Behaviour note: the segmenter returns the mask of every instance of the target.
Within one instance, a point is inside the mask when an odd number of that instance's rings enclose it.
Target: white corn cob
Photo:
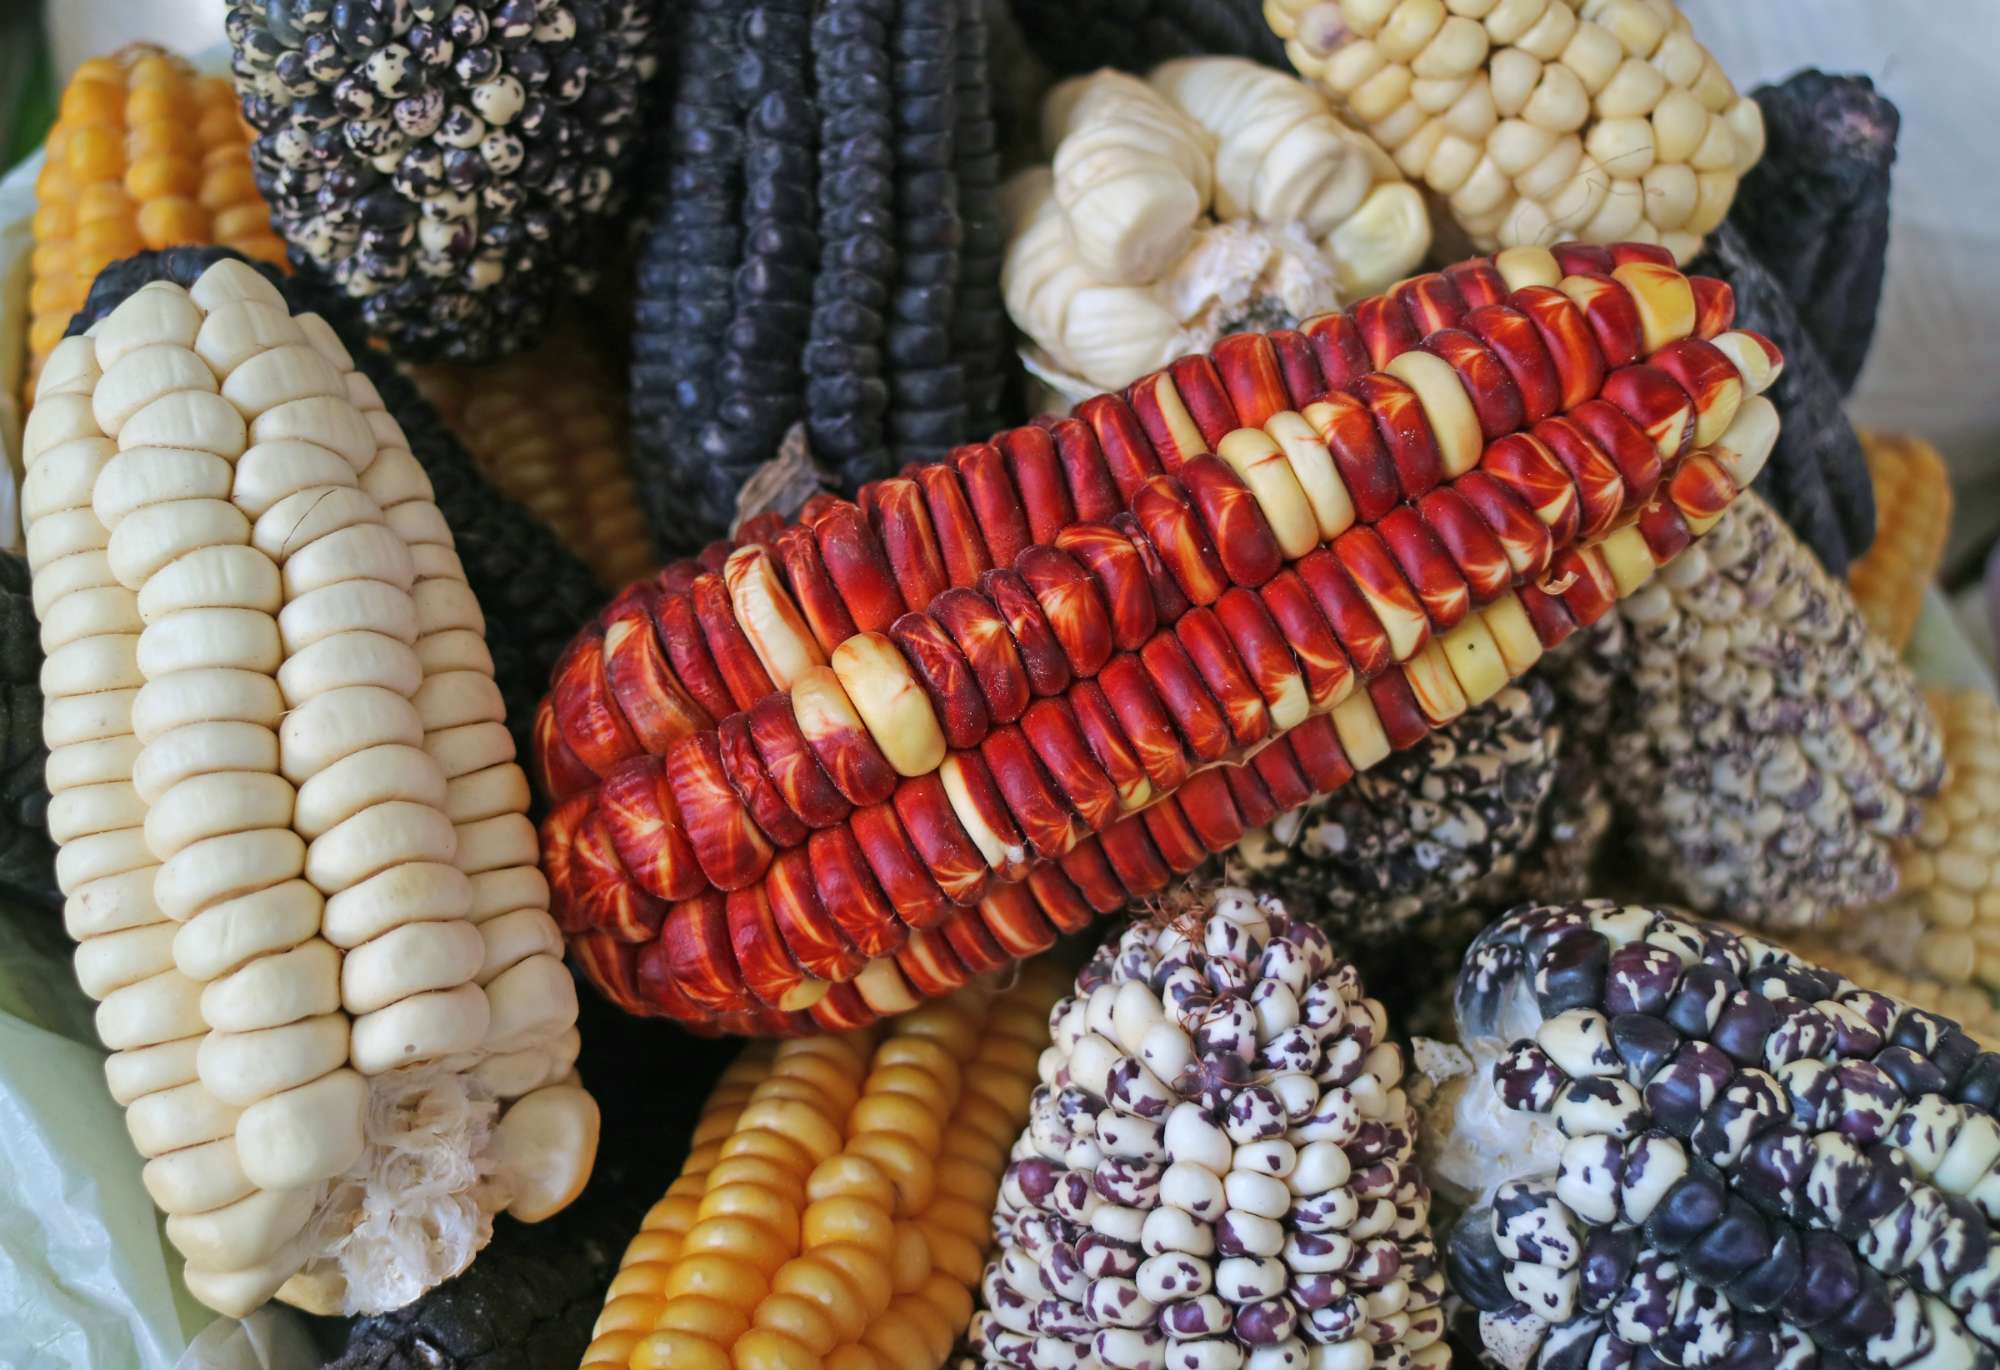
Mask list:
[[[1242,327],[1294,321],[1387,286],[1417,266],[1430,244],[1429,218],[1419,193],[1367,138],[1340,122],[1318,91],[1296,79],[1237,58],[1197,57],[1165,64],[1146,81],[1110,69],[1064,82],[1044,102],[1043,137],[1050,165],[1017,175],[1005,192],[1010,235],[1002,285],[1010,315],[1056,368],[1086,381],[1075,397],[1118,385]]]
[[[148,1171],[197,1296],[227,1311],[246,1311],[304,1270],[285,1295],[317,1308],[391,1308],[465,1265],[503,1203],[531,1221],[563,1206],[581,1185],[595,1147],[595,1106],[573,1082],[575,998],[560,953],[479,615],[420,467],[332,330],[314,315],[291,316],[274,287],[242,263],[220,262],[189,290],[151,284],[53,356],[26,450],[44,475],[30,516],[46,577],[36,598],[50,640],[51,740],[76,733],[97,750],[51,760],[51,789],[79,791],[62,826],[71,884],[100,878],[134,908],[110,921],[146,935],[78,953],[87,988],[102,992],[169,948],[175,969],[151,975],[148,1000],[178,1005],[188,1079],[169,1082],[213,1118],[176,1133],[135,1107],[134,1138],[155,1161]],[[428,1201],[429,1244],[387,1234],[395,1187],[412,1164],[396,1134],[415,1126],[465,1178]],[[105,1008],[107,1042],[153,1046],[165,1026],[126,1026],[128,995]],[[501,1183],[474,1188],[482,1149]],[[495,1125],[489,1100],[526,1097]],[[71,923],[80,936],[104,924],[88,910]],[[396,1262],[428,1244],[416,1270]]]

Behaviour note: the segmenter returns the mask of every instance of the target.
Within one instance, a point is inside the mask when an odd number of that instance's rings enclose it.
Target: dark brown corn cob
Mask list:
[[[1766,138],[1763,157],[1744,174],[1729,219],[1783,286],[1843,395],[1852,391],[1873,340],[1885,268],[1890,216],[1890,182],[1900,124],[1899,110],[1865,76],[1832,75],[1809,68],[1751,93],[1762,112]]]
[[[1138,894],[1465,711],[1652,574],[1717,517],[1775,437],[1775,415],[1755,397],[1778,363],[1762,339],[1729,333],[1726,291],[1679,276],[1656,249],[1559,247],[1470,261],[1289,333],[1240,336],[1076,410],[863,490],[860,502],[812,501],[794,529],[762,526],[627,591],[572,644],[537,721],[538,762],[554,807],[545,829],[545,862],[580,960],[615,999],[694,1020],[746,1014],[768,1031],[842,1025],[1006,962]]]
[[[1592,900],[1517,908],[1474,943],[1458,982],[1456,1007],[1466,1074],[1437,1099],[1447,1110],[1428,1173],[1441,1189],[1479,1196],[1448,1237],[1446,1265],[1456,1292],[1478,1310],[1485,1349],[1508,1367],[1619,1364],[1902,1367],[1993,1366],[2000,1330],[2000,1254],[1991,1231],[2000,1196],[2000,1061],[1952,1022],[1854,984],[1765,942],[1655,908]]]
[[[48,793],[43,773],[48,754],[41,728],[43,701],[38,678],[43,657],[29,585],[29,569],[21,556],[0,555],[0,716],[0,843],[0,894],[41,911],[53,912],[62,906],[54,875],[54,850],[47,832]]]
[[[1740,318],[1776,343],[1787,359],[1786,374],[1769,394],[1784,420],[1784,432],[1756,487],[1835,576],[1844,575],[1852,562],[1873,544],[1876,518],[1872,491],[1860,442],[1842,407],[1843,393],[1798,312],[1798,306],[1733,223],[1725,223],[1708,237],[1705,252],[1690,269],[1713,273],[1731,285]]]

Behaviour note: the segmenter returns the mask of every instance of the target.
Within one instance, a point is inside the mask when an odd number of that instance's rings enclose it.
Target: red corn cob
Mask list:
[[[1077,409],[864,489],[858,504],[816,499],[800,529],[756,529],[777,553],[746,593],[796,596],[796,612],[739,597],[737,624],[722,577],[678,565],[616,603],[561,664],[537,760],[557,800],[646,750],[664,750],[679,847],[624,841],[650,874],[626,895],[603,859],[625,853],[591,826],[627,808],[561,803],[550,816],[551,880],[586,970],[624,1003],[652,984],[652,1012],[722,1014],[778,1032],[887,1012],[1030,948],[1091,910],[1143,892],[1482,700],[1706,528],[1762,455],[1688,456],[1695,434],[1726,431],[1746,388],[1732,358],[1754,357],[1753,390],[1774,375],[1772,349],[1754,334],[1691,340],[1689,329],[1727,327],[1726,297],[1640,255],[1571,255],[1564,285],[1504,292],[1490,263],[1468,263],[1281,336],[1244,335]],[[673,708],[623,705],[602,663],[614,622],[635,682],[673,668]],[[844,633],[889,633],[842,674],[816,665]],[[686,876],[690,848],[704,891],[655,894]],[[647,628],[663,650],[636,653],[625,640]],[[696,630],[677,658],[670,633]],[[646,902],[673,899],[662,923]]]

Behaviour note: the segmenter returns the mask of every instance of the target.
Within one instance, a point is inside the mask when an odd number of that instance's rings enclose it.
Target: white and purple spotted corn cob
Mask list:
[[[1455,994],[1461,1038],[1478,1068],[1454,1107],[1469,1136],[1448,1141],[1434,1166],[1438,1182],[1482,1194],[1447,1239],[1452,1288],[1477,1310],[1486,1351],[1513,1370],[1659,1366],[1775,1370],[1989,1370],[2000,1342],[2000,1124],[2000,1062],[1950,1021],[1862,988],[1770,944],[1652,907],[1593,901],[1520,907],[1484,932],[1468,955]],[[1537,1157],[1522,1174],[1476,1176],[1480,1153]]]
[[[1833,910],[1879,902],[1897,889],[1890,842],[1913,833],[1921,820],[1920,800],[1936,793],[1944,772],[1943,740],[1917,686],[1888,645],[1868,630],[1847,590],[1824,573],[1810,552],[1759,497],[1734,505],[1702,543],[1604,620],[1556,665],[1554,678],[1570,706],[1565,715],[1600,740],[1604,773],[1649,868],[1694,907],[1774,929],[1810,926]]]
[[[1189,923],[1135,923],[1101,949],[1055,1012],[1027,1129],[1015,1144],[994,1218],[998,1249],[987,1266],[968,1340],[974,1365],[1032,1370],[1265,1370],[1269,1366],[1341,1370],[1443,1366],[1443,1273],[1427,1229],[1429,1194],[1414,1161],[1414,1113],[1402,1088],[1403,1054],[1387,1037],[1386,1016],[1320,930],[1240,888],[1221,888]]]

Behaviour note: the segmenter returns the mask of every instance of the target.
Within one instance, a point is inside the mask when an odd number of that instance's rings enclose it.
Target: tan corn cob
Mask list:
[[[620,585],[660,565],[630,473],[624,395],[612,368],[578,337],[565,335],[531,352],[485,368],[439,366],[412,368],[412,377],[477,463],[501,491],[539,517],[606,585]]]
[[[1760,158],[1765,143],[1761,112],[1754,100],[1740,96],[1669,0],[1265,0],[1264,15],[1300,74],[1320,83],[1391,155],[1404,174],[1423,181],[1443,200],[1474,246],[1484,250],[1574,236],[1590,242],[1657,241],[1685,264],[1727,212],[1740,177]]]
[[[1948,769],[1942,791],[1923,806],[1921,824],[1895,851],[1897,894],[1885,903],[1849,911],[1828,936],[1838,947],[1868,955],[1874,965],[1953,986],[1974,986],[1984,991],[2000,989],[2000,703],[1978,689],[1927,691],[1927,700],[1942,732]]]
[[[1935,448],[1917,437],[1863,433],[1861,439],[1875,497],[1878,534],[1869,552],[1851,566],[1848,581],[1863,616],[1871,628],[1900,651],[1907,646],[1921,611],[1925,591],[1937,572],[1952,517],[1953,499],[1948,472]]]
[[[217,243],[279,266],[285,262],[284,244],[270,231],[267,209],[256,188],[234,89],[225,77],[199,77],[186,62],[150,46],[136,45],[83,63],[66,86],[46,147],[47,160],[37,179],[30,295],[29,363],[24,388],[31,396],[43,360],[60,338],[100,268],[137,251],[190,243]]]
[[[1051,1008],[1063,991],[1066,975],[1043,960],[1005,992],[984,981],[884,1026],[752,1048],[726,1071],[695,1130],[688,1162],[627,1249],[582,1364],[650,1370],[892,1366],[897,1370],[933,1370],[942,1365],[968,1320],[1009,1144],[1025,1121]]]

